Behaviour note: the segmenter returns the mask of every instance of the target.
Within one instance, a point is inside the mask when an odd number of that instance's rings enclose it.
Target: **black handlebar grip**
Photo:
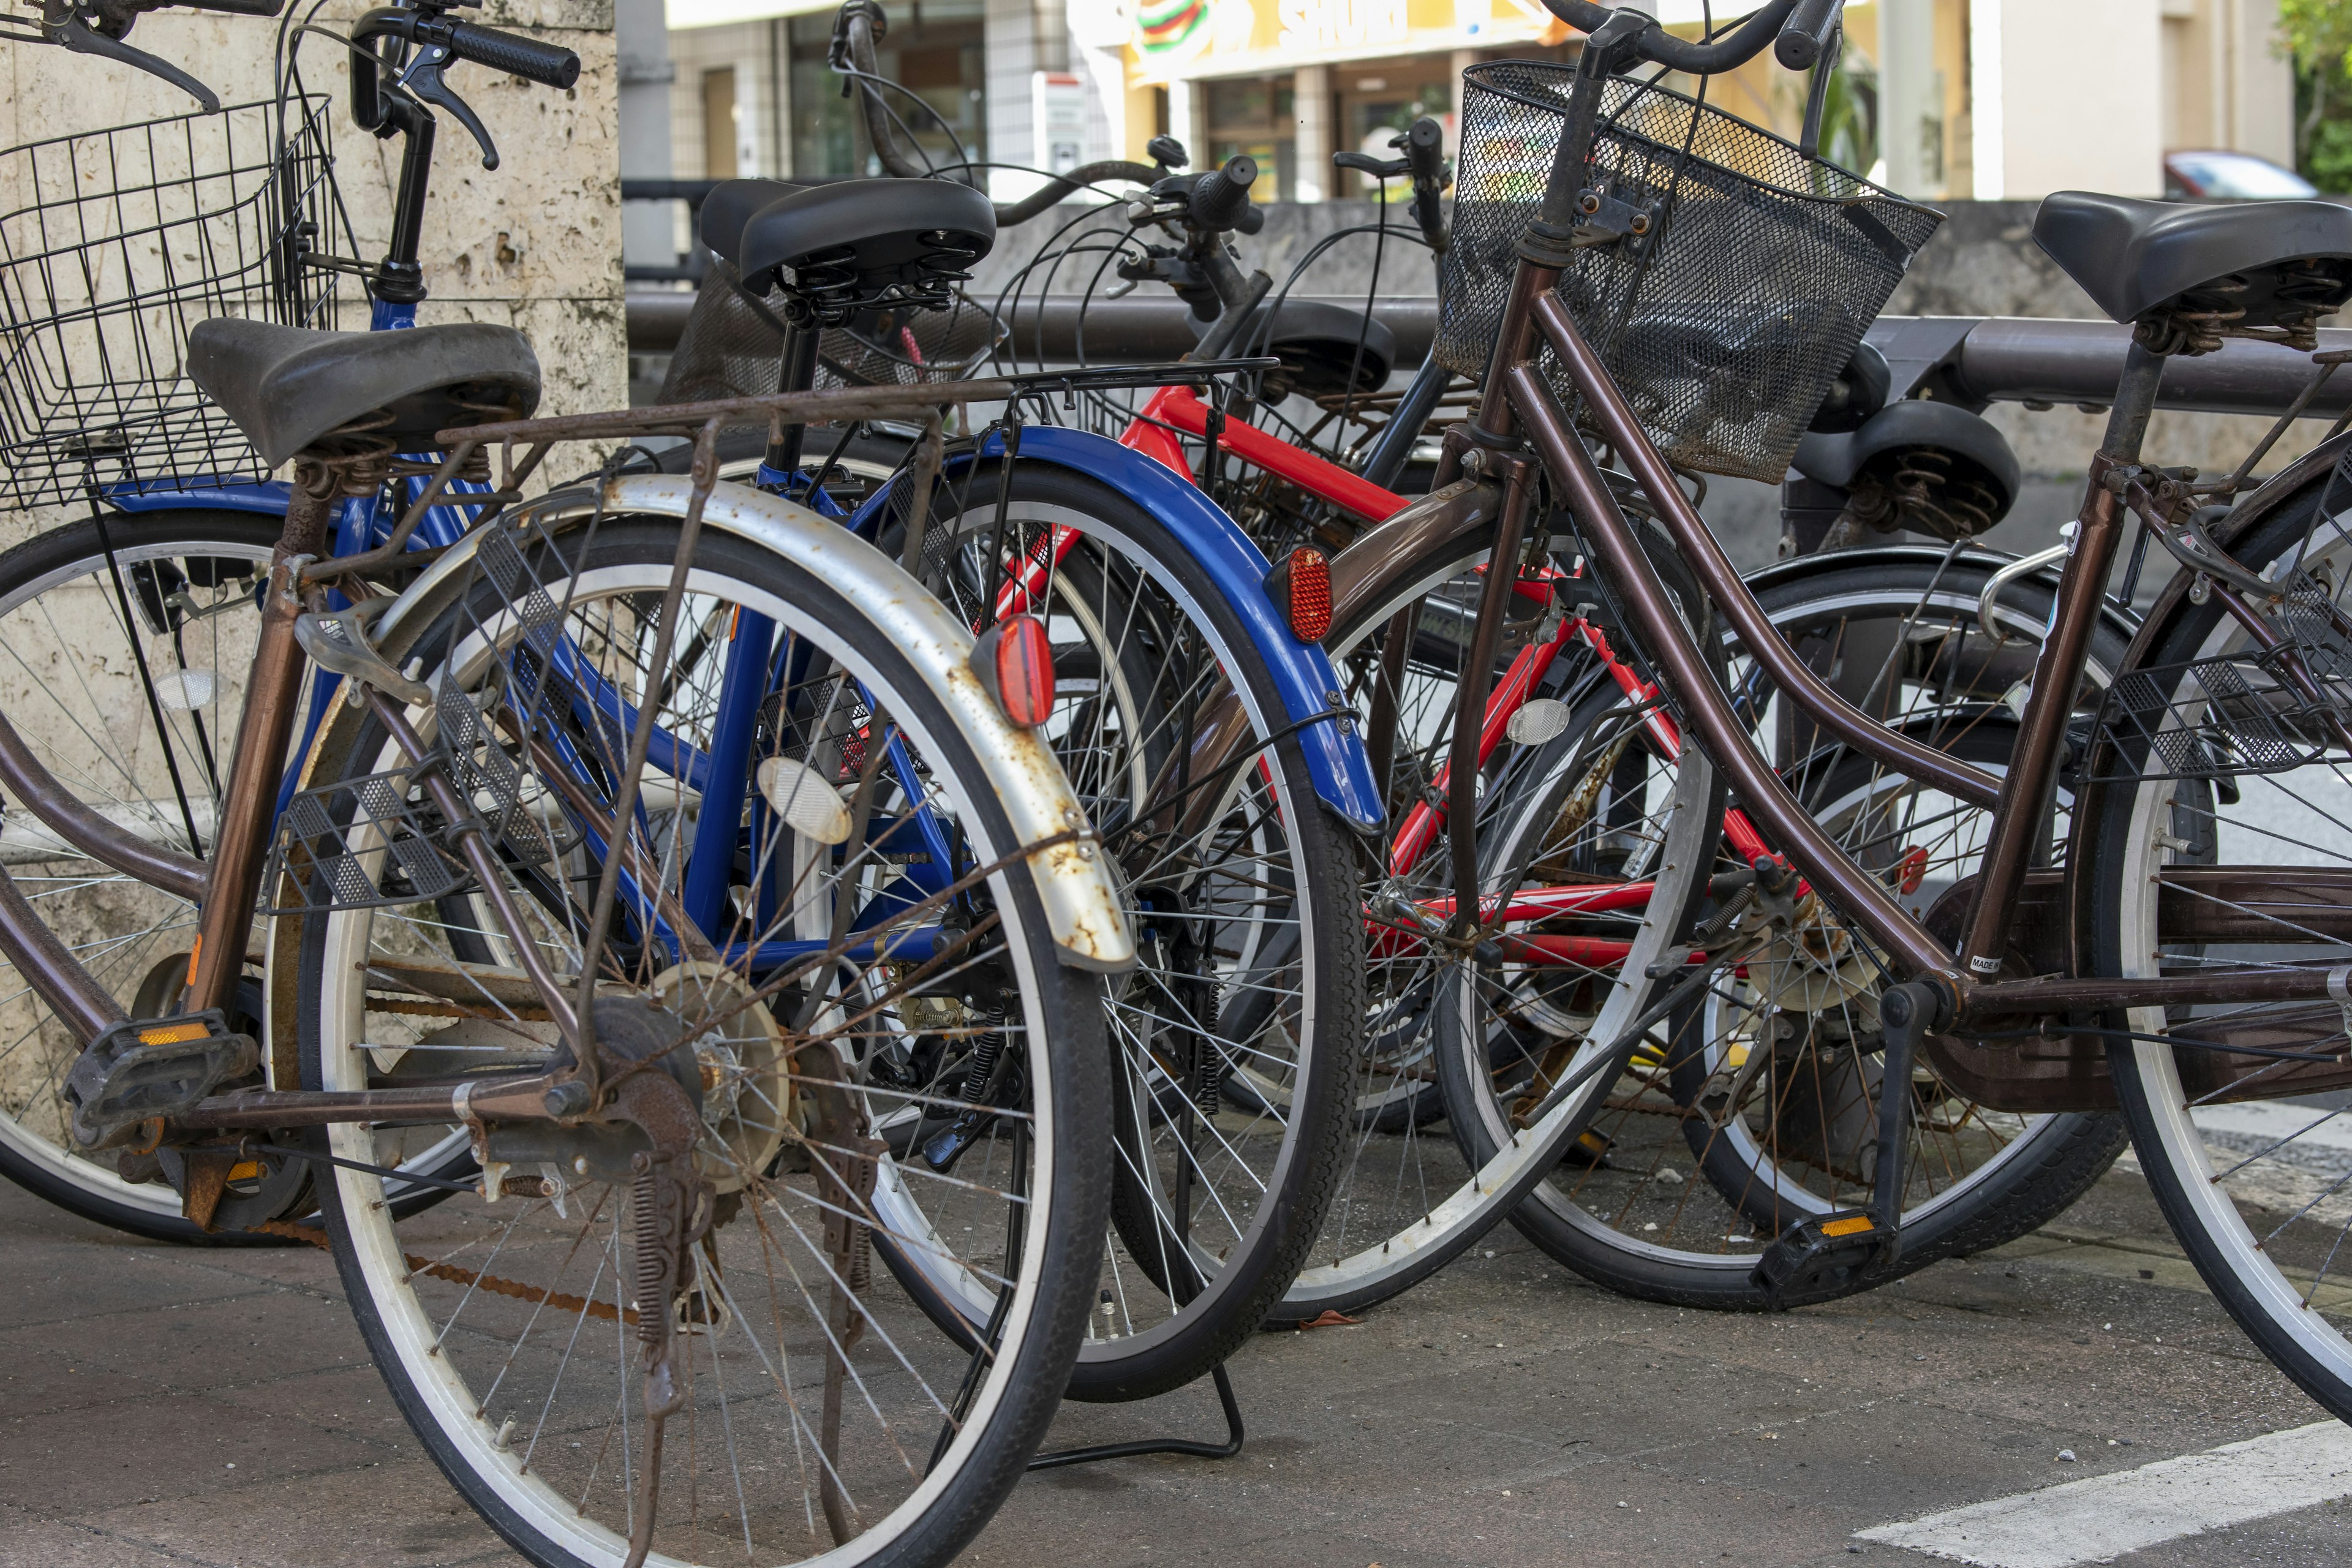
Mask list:
[[[1196,227],[1215,232],[1233,228],[1250,205],[1250,194],[1259,175],[1256,161],[1246,154],[1235,154],[1219,170],[1202,176],[1194,188],[1191,202],[1191,217]]]
[[[1442,184],[1444,176],[1444,137],[1442,126],[1434,118],[1424,116],[1415,120],[1405,133],[1403,153],[1416,185],[1433,182]]]
[[[172,0],[174,5],[196,10],[251,17],[276,17],[283,7],[284,0]]]
[[[1774,53],[1779,64],[1790,70],[1810,70],[1827,51],[1830,36],[1838,27],[1843,0],[1799,0],[1775,39]]]
[[[578,80],[582,61],[573,50],[469,24],[449,24],[450,48],[456,57],[551,87],[569,89]]]

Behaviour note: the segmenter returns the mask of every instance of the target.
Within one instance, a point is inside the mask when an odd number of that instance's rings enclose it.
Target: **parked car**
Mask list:
[[[2311,198],[2318,195],[2316,188],[2293,171],[2258,156],[2234,150],[2189,150],[2168,153],[2163,159],[2167,200],[2263,200]]]

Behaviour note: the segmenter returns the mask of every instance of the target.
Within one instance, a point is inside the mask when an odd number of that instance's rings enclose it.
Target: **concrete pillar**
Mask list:
[[[1031,166],[1040,162],[1033,126],[1033,73],[1041,68],[1035,0],[987,0],[984,16],[984,64],[987,139],[985,157],[992,163]],[[1039,177],[997,168],[989,172],[990,192],[999,201],[1017,200],[1041,184]]]
[[[1454,85],[1454,111],[1441,118],[1445,129],[1445,150],[1449,156],[1458,155],[1461,129],[1461,111],[1464,97],[1462,79],[1464,73],[1481,59],[1481,51],[1471,49],[1451,50],[1449,68]]]
[[[1295,199],[1302,203],[1325,201],[1337,194],[1339,172],[1332,166],[1331,95],[1328,67],[1317,65],[1298,68],[1294,78],[1295,147]]]
[[[1183,144],[1192,161],[1190,167],[1196,169],[1206,168],[1209,151],[1206,142],[1204,93],[1201,83],[1181,79],[1169,85],[1169,133]]]
[[[2275,49],[2278,0],[2208,0],[2211,4],[2227,5],[2232,26],[2231,145],[2291,168],[2294,163],[2294,91],[2292,64]]]
[[[1935,65],[1935,0],[1881,0],[1879,21],[1879,98],[1885,184],[1898,194],[1916,198],[1941,197],[1944,194],[1944,83]]]
[[[666,179],[673,177],[669,85],[675,78],[662,0],[614,0],[614,17],[618,60],[619,172],[623,179]],[[675,265],[675,216],[668,204],[631,203],[624,205],[622,216],[624,258],[630,265]]]
[[[2149,88],[2160,79],[2160,13],[2143,0],[2070,0],[2059,6],[2038,0],[1971,0],[1969,11],[1974,197],[1979,200],[2030,200],[2068,187],[2136,196],[2161,194],[2161,96]]]

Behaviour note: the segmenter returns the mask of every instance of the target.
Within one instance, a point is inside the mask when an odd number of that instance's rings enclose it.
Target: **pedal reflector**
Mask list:
[[[1766,1248],[1751,1274],[1751,1283],[1763,1293],[1768,1310],[1778,1310],[1848,1295],[1862,1287],[1870,1269],[1895,1259],[1898,1250],[1896,1234],[1880,1226],[1869,1213],[1853,1209],[1809,1218],[1790,1226]]]

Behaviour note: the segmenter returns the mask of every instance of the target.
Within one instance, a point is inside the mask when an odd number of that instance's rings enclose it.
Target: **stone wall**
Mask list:
[[[572,89],[550,89],[463,62],[450,68],[449,84],[476,109],[499,147],[501,167],[488,172],[465,129],[442,115],[421,256],[432,297],[420,311],[424,321],[488,321],[512,326],[530,336],[543,369],[545,414],[618,406],[625,400],[615,70],[611,0],[493,0],[465,18],[570,47],[581,56],[583,69]],[[194,100],[163,81],[116,65],[49,47],[0,45],[0,146],[105,129],[194,110]],[[386,244],[400,143],[373,140],[349,122],[347,56],[329,38],[312,36],[300,52],[307,88],[333,94],[332,133],[336,174],[362,259],[377,259]],[[170,11],[141,17],[129,41],[177,62],[233,104],[270,96],[273,22]],[[362,0],[330,0],[315,21],[339,34],[366,7]],[[0,541],[11,542],[53,520],[36,513],[0,514]],[[368,309],[354,282],[346,281],[340,325],[364,329]],[[8,186],[22,163],[0,158],[0,213],[17,210],[24,194]]]

